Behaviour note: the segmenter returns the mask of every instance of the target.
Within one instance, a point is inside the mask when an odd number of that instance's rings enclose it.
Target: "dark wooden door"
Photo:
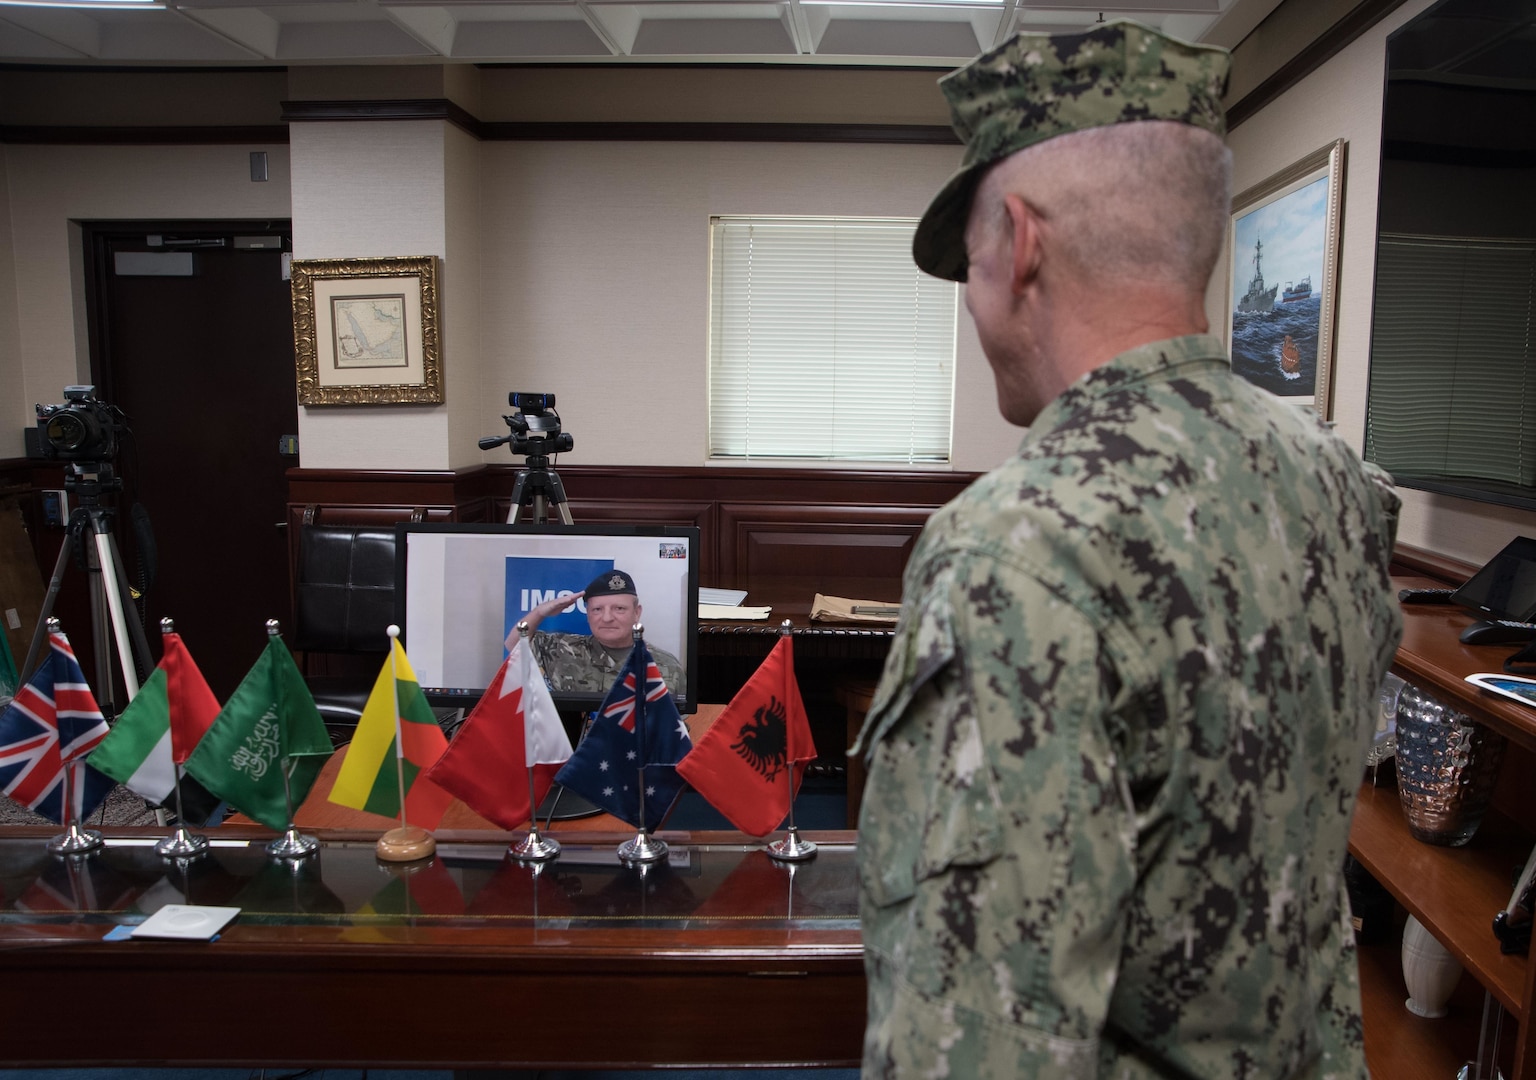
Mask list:
[[[266,645],[264,622],[273,617],[291,634],[290,592],[285,531],[286,469],[298,460],[281,453],[281,439],[298,431],[290,287],[282,274],[288,223],[156,223],[88,226],[85,234],[91,299],[92,361],[99,397],[124,411],[132,434],[118,454],[124,484],[117,531],[130,577],[139,578],[145,546],[129,520],[134,501],[147,510],[157,567],[142,604],[152,657],[159,660],[159,619],[169,615],[219,700],[226,699]],[[144,275],[119,255],[191,254],[191,276]],[[236,237],[269,237],[272,249],[248,249]]]

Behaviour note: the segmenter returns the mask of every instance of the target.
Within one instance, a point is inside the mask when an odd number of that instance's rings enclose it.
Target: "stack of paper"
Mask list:
[[[733,620],[750,621],[767,620],[772,608],[765,606],[760,607],[708,604],[701,602],[698,608],[698,616],[702,619]]]
[[[826,596],[817,592],[814,597],[811,615],[811,621],[861,622],[885,624],[894,624],[900,613],[900,605],[896,602]]]
[[[724,589],[701,587],[699,591],[699,605],[726,606],[733,606],[740,605],[747,595],[747,590]]]

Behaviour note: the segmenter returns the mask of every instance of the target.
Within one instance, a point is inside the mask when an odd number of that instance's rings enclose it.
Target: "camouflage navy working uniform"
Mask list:
[[[552,691],[607,693],[630,654],[631,648],[608,649],[590,635],[583,635],[535,631],[531,636],[532,649]],[[674,655],[647,642],[647,647],[671,691],[678,694],[684,686],[682,665]]]
[[[1398,501],[1387,480],[1315,420],[1232,374],[1219,339],[1196,335],[1138,346],[1086,375],[1040,412],[1015,456],[932,517],[905,571],[903,614],[857,751],[870,755],[859,829],[862,925],[869,990],[864,1075],[1011,1080],[1023,1077],[1357,1077],[1366,1075],[1355,957],[1342,875],[1348,828],[1379,686],[1402,630],[1387,574]],[[951,278],[965,264],[940,242]],[[1043,37],[1012,54],[1040,57]]]

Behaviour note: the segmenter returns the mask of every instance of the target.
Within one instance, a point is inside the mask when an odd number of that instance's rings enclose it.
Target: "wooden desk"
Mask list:
[[[1395,787],[1373,788],[1367,783],[1360,788],[1349,850],[1384,887],[1457,957],[1475,983],[1489,990],[1519,1025],[1518,1036],[1503,1065],[1510,1080],[1536,1078],[1536,1039],[1530,1038],[1534,966],[1524,957],[1502,955],[1491,930],[1492,916],[1508,902],[1512,882],[1532,848],[1531,822],[1536,813],[1529,791],[1517,791],[1509,807],[1515,819],[1491,812],[1467,846],[1456,848],[1435,847],[1416,840],[1408,830]],[[1536,711],[1480,690],[1462,679],[1467,673],[1498,670],[1515,646],[1465,646],[1457,640],[1461,629],[1473,622],[1471,614],[1456,606],[1404,605],[1405,632],[1392,671],[1524,747],[1536,747]],[[1360,971],[1368,1057],[1374,1075],[1408,1078],[1448,1076],[1475,1054],[1482,994],[1475,991],[1453,1019],[1424,1021],[1412,1016],[1401,1006],[1405,995],[1395,947],[1363,951]],[[1435,587],[1446,583],[1414,574],[1394,578],[1395,587]]]
[[[57,828],[11,828],[0,839],[0,1009],[13,1018],[49,1016],[6,1024],[6,1061],[12,1067],[100,1065],[601,1068],[640,1066],[856,1065],[862,1040],[865,992],[857,914],[857,876],[852,834],[819,834],[817,858],[794,866],[775,863],[739,834],[665,834],[672,858],[642,870],[619,865],[615,846],[632,835],[562,834],[562,858],[541,868],[508,862],[505,835],[439,832],[439,854],[426,865],[390,866],[375,860],[372,832],[356,840],[324,832],[320,852],[295,864],[269,858],[263,849],[270,832],[230,826],[217,831],[211,853],[190,862],[164,861],[151,848],[165,830],[111,829],[106,849],[84,859],[49,856],[44,845]],[[240,906],[242,913],[215,942],[102,941],[109,929],[136,923],[164,902]]]

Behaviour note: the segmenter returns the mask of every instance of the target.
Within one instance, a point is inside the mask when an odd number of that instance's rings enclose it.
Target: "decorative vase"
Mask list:
[[[1404,927],[1401,955],[1404,982],[1410,994],[1404,1005],[1411,1012],[1423,1018],[1438,1018],[1447,1015],[1446,1005],[1461,976],[1462,966],[1446,948],[1411,914]]]
[[[1412,834],[1423,842],[1444,846],[1462,846],[1472,837],[1488,808],[1507,740],[1410,683],[1400,689],[1397,705],[1396,759],[1399,796]]]

